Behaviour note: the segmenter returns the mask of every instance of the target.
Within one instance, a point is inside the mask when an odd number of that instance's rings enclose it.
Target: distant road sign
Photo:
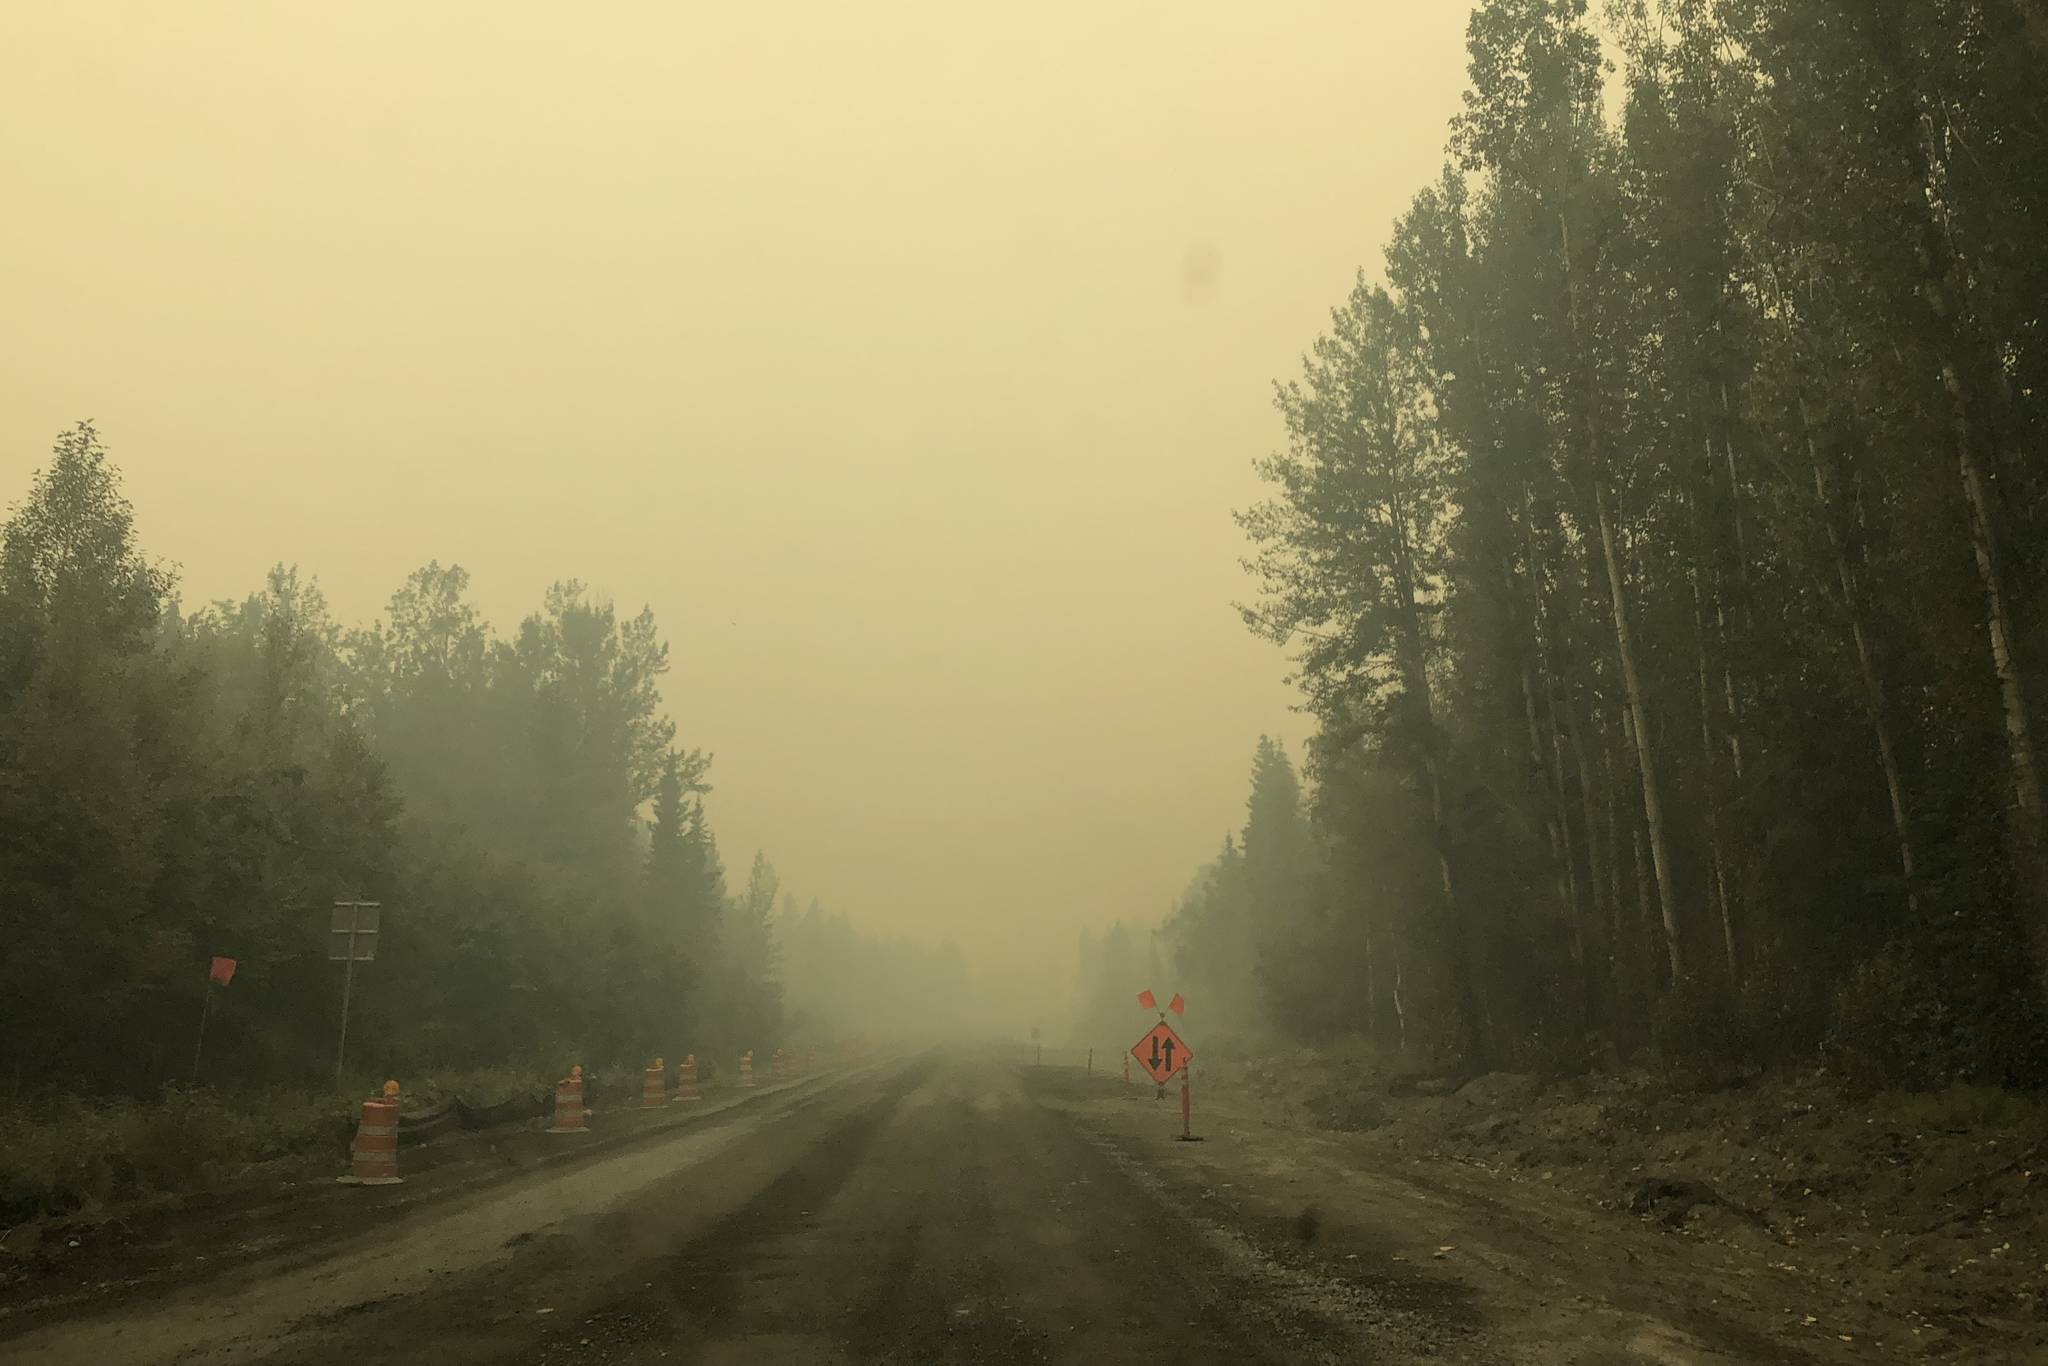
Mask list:
[[[1162,1021],[1146,1033],[1130,1050],[1140,1065],[1155,1082],[1163,1086],[1170,1078],[1192,1061],[1191,1052],[1170,1025]]]
[[[328,956],[330,961],[374,961],[381,914],[381,903],[372,901],[336,900],[333,904]]]

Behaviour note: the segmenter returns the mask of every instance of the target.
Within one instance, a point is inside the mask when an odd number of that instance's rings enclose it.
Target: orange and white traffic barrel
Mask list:
[[[568,1077],[558,1082],[555,1095],[554,1124],[546,1131],[552,1133],[588,1133],[582,1096],[582,1068],[576,1065]]]
[[[742,1054],[739,1063],[739,1088],[753,1088],[755,1084],[753,1074],[752,1051],[748,1050]]]
[[[642,1108],[659,1108],[666,1104],[666,1074],[664,1061],[657,1057],[652,1065],[644,1069]]]
[[[351,1172],[337,1179],[339,1183],[355,1185],[388,1185],[402,1182],[398,1172],[398,1084],[392,1081],[386,1083],[382,1096],[363,1100],[357,1133],[351,1147]]]
[[[698,1088],[697,1065],[693,1054],[688,1054],[680,1065],[677,1092],[673,1099],[677,1101],[684,1101],[702,1099]]]

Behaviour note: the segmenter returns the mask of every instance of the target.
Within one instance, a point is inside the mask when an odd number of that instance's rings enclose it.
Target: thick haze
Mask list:
[[[1249,463],[1279,439],[1269,399],[1415,188],[1433,176],[1462,79],[1465,3],[1066,5],[272,5],[236,5],[8,5],[0,35],[0,474],[12,502],[62,427],[92,417],[124,469],[147,549],[178,564],[187,602],[248,593],[279,559],[317,575],[341,621],[367,621],[415,565],[459,561],[493,625],[509,631],[555,578],[579,577],[629,610],[651,604],[673,651],[665,692],[686,743],[714,751],[712,814],[733,879],[764,844],[789,885],[876,930],[958,938],[1004,1011],[1030,1013],[1037,985],[1066,974],[1080,929],[1160,913],[1241,812],[1255,736],[1300,733],[1278,653],[1247,635],[1229,604],[1246,593],[1231,512],[1258,494]]]

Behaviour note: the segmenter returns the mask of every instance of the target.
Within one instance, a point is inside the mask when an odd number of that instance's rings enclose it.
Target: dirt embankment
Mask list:
[[[1982,1090],[1856,1099],[1822,1072],[1772,1077],[1738,1088],[1700,1094],[1648,1073],[1592,1076],[1551,1083],[1501,1072],[1453,1084],[1392,1076],[1361,1055],[1315,1052],[1233,1056],[1212,1047],[1205,1058],[1209,1084],[1263,1097],[1279,1120],[1356,1133],[1363,1142],[1405,1157],[1438,1159],[1464,1174],[1534,1186],[1685,1239],[1713,1243],[1782,1287],[1816,1321],[1857,1325],[1923,1355],[1969,1360],[2020,1360],[2048,1339],[2048,1106]]]

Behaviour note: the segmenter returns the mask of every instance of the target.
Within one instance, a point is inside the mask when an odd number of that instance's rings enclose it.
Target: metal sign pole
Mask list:
[[[345,1084],[346,1039],[352,995],[354,963],[359,960],[371,961],[375,956],[382,902],[351,899],[337,899],[333,904],[334,915],[330,928],[328,958],[340,958],[345,964],[344,986],[337,1053],[336,1080],[337,1088]]]
[[[210,1008],[210,1003],[212,992],[212,984],[211,980],[203,990],[202,1001],[202,1014],[198,1030],[198,1038],[195,1047],[195,1057],[192,1072],[192,1085],[197,1086],[199,1082],[201,1061],[203,1050],[204,1033]]]
[[[1166,1080],[1158,1080],[1155,1098],[1155,1102],[1163,1100],[1167,1097]],[[1159,1021],[1163,1025],[1167,1019],[1165,1014],[1162,1010],[1159,1014]]]
[[[354,935],[350,934],[350,952],[346,963],[337,1060],[336,1083],[338,1090],[344,1083],[346,1039],[351,994],[354,958]]]

